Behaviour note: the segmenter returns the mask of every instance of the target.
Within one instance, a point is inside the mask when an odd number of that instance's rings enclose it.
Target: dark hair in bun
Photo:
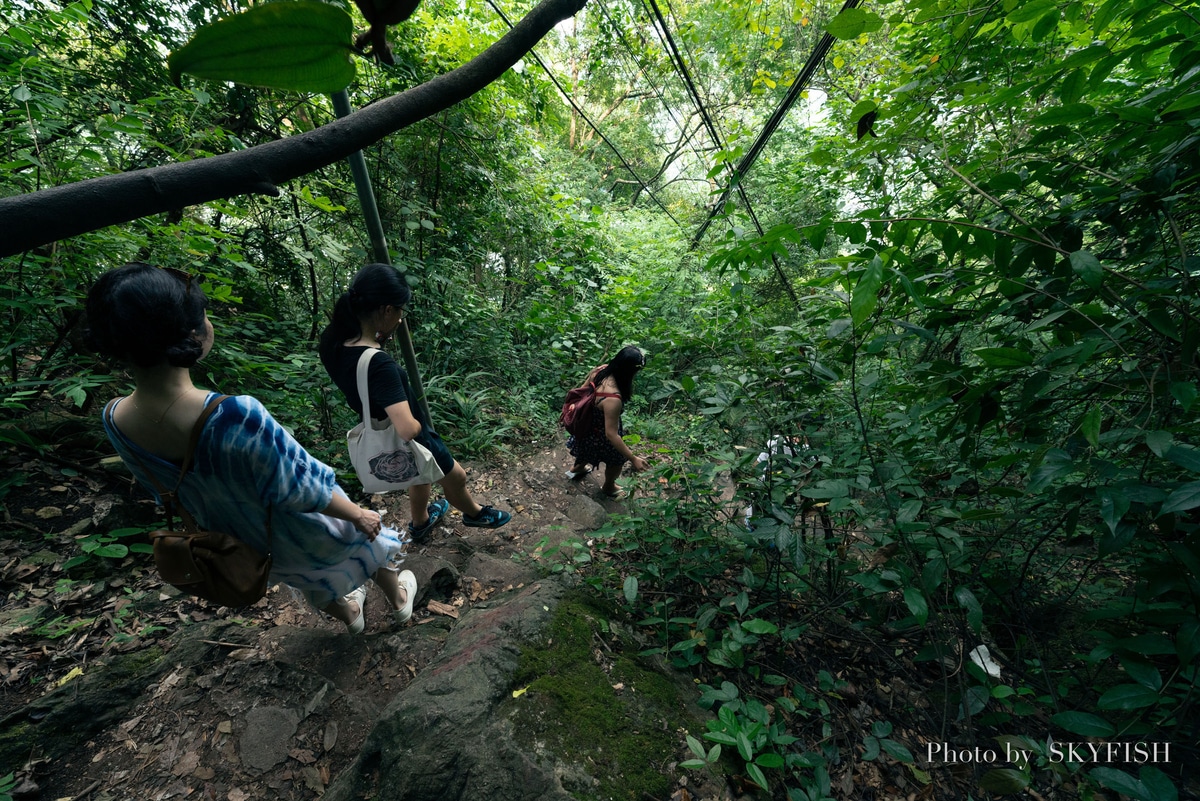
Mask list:
[[[96,351],[112,359],[146,368],[166,363],[172,366],[190,368],[198,361],[203,352],[204,317],[207,300],[197,281],[177,272],[158,268],[141,262],[133,262],[107,272],[98,279],[89,292],[86,303],[87,338]]]

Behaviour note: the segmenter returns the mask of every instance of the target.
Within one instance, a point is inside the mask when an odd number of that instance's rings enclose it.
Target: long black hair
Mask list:
[[[411,300],[412,292],[402,274],[393,266],[380,263],[372,263],[361,268],[351,281],[348,289],[336,301],[331,321],[321,333],[319,341],[319,356],[326,365],[331,364],[338,347],[345,341],[357,337],[361,332],[361,321],[383,306],[403,307]]]
[[[633,396],[632,383],[634,375],[645,366],[645,357],[639,349],[633,346],[626,346],[619,351],[596,375],[593,380],[598,385],[606,378],[611,376],[614,380],[620,393],[623,403],[627,403]]]
[[[197,279],[179,271],[162,269],[142,262],[131,262],[103,274],[90,289],[86,300],[87,340],[96,351],[113,360],[147,368],[165,363],[172,366],[189,368],[195,365],[203,353],[204,323],[207,301]]]

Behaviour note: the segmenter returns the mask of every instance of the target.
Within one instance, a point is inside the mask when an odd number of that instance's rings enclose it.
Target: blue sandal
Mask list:
[[[408,528],[410,539],[416,544],[421,544],[427,541],[435,525],[439,522],[449,509],[449,503],[444,499],[440,499],[428,505],[429,520],[418,528],[410,521]]]
[[[463,524],[468,527],[498,528],[508,523],[511,519],[511,514],[502,510],[495,509],[491,506],[483,506],[479,514],[473,518],[463,514]]]

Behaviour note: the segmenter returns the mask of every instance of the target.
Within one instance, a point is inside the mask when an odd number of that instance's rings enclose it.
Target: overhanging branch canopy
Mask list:
[[[12,255],[62,239],[174,209],[247,194],[277,194],[279,185],[337,162],[395,132],[461,102],[503,75],[557,24],[582,10],[587,0],[544,0],[486,51],[459,68],[306,133],[227,154],[102,177],[0,199],[0,257]]]

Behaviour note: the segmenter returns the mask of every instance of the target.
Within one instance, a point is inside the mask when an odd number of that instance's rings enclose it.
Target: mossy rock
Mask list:
[[[704,728],[693,687],[661,665],[657,665],[638,655],[638,646],[616,622],[622,615],[579,593],[571,593],[557,609],[547,631],[523,649],[513,684],[519,695],[503,704],[498,714],[508,717],[521,746],[542,758],[552,758],[567,768],[560,771],[563,788],[577,799],[633,800],[669,797],[674,781],[667,766],[682,756],[685,730],[698,731]]]

